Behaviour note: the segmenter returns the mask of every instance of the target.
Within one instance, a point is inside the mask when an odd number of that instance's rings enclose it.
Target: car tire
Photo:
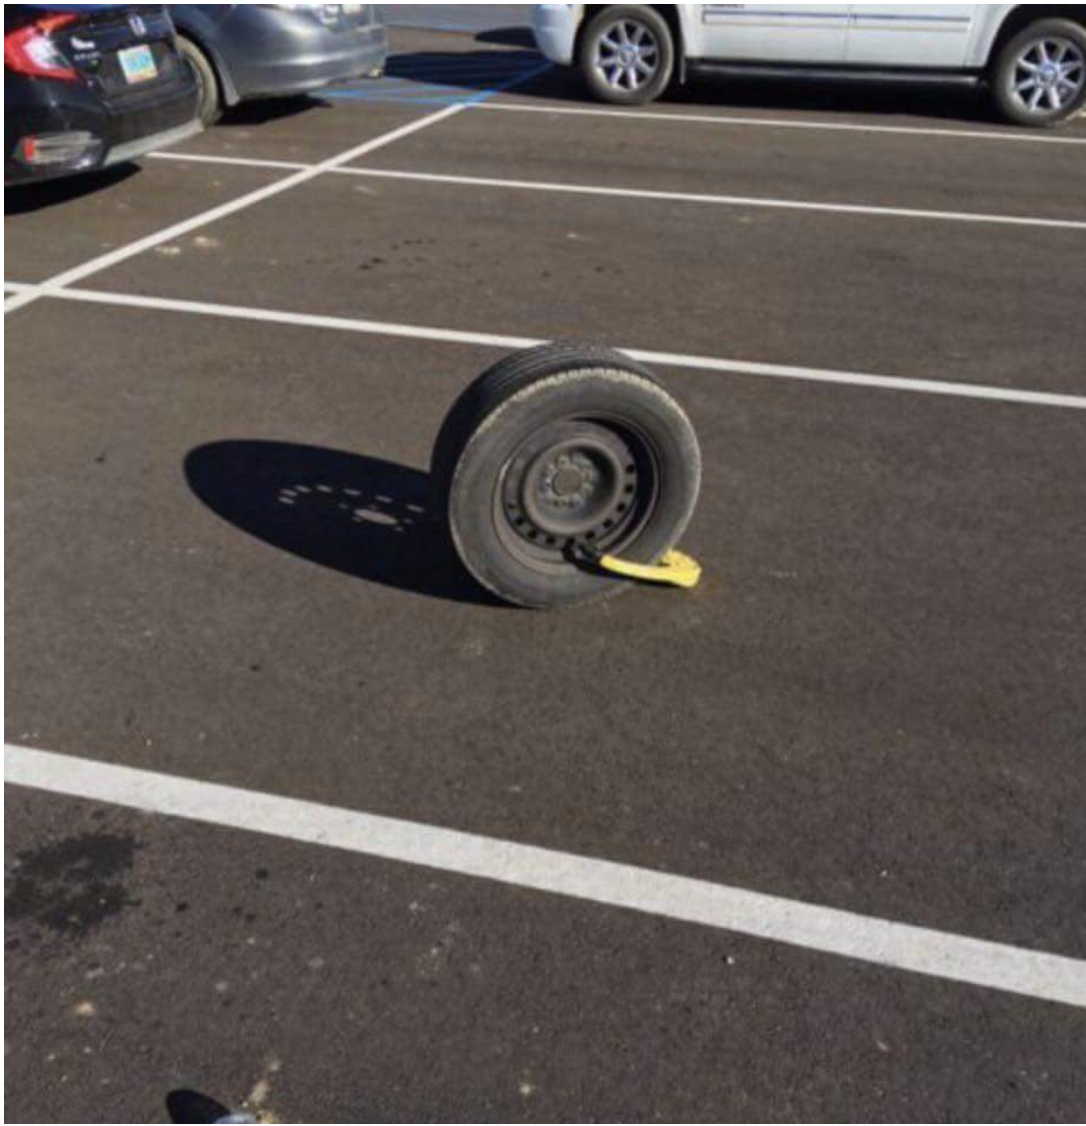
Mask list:
[[[222,111],[222,102],[217,76],[211,62],[200,48],[188,38],[178,35],[178,46],[184,58],[193,70],[199,93],[198,114],[205,127],[211,126],[220,118]]]
[[[1030,127],[1051,128],[1063,123],[1078,112],[1086,102],[1086,27],[1071,20],[1054,18],[1039,20],[1029,25],[1010,39],[999,51],[990,70],[989,81],[994,98],[1002,115],[1011,122]]]
[[[675,42],[670,27],[660,14],[646,6],[613,6],[603,10],[589,22],[582,36],[579,49],[579,63],[582,75],[589,90],[597,100],[620,105],[641,105],[656,100],[670,84],[675,65]]]
[[[437,510],[445,513],[456,550],[467,569],[481,585],[506,602],[532,608],[562,607],[616,593],[629,585],[592,565],[601,554],[614,554],[632,562],[655,563],[678,542],[693,512],[700,486],[701,458],[694,429],[683,410],[651,372],[617,351],[590,345],[552,344],[515,353],[491,367],[465,390],[447,415],[436,440],[431,460]]]

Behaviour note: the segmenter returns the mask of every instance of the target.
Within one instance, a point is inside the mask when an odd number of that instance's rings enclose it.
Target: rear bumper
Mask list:
[[[106,167],[135,159],[150,152],[159,150],[181,142],[199,133],[204,129],[200,119],[193,119],[187,123],[118,144],[109,149],[101,166]]]
[[[40,81],[33,91],[33,102],[6,95],[22,93],[5,84],[5,185],[34,183],[96,170],[126,161],[194,135],[202,129],[197,114],[197,94],[191,83],[124,109],[111,109],[90,92],[73,84],[50,83],[48,91]],[[24,139],[28,136],[81,133],[91,138],[85,154],[69,163],[41,165],[30,164],[22,157]]]
[[[563,65],[568,65],[574,62],[575,46],[578,28],[582,15],[582,5],[552,3],[534,5],[532,12],[532,31],[539,50],[549,61]]]
[[[388,33],[384,24],[372,23],[339,30],[325,27],[310,14],[246,8],[238,5],[220,27],[217,51],[229,73],[229,83],[238,101],[311,92],[332,84],[372,74],[384,68],[388,52]]]

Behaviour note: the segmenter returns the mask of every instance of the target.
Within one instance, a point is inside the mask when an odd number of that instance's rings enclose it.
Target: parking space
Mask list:
[[[495,353],[479,349],[374,341],[283,326],[238,326],[171,314],[66,306],[66,328],[43,332],[54,310],[41,304],[23,315],[38,344],[24,389],[8,393],[37,426],[9,442],[22,518],[9,539],[9,640],[24,656],[9,717],[30,740],[154,769],[173,750],[187,774],[802,896],[854,910],[875,911],[889,888],[902,917],[953,930],[975,929],[1010,942],[1047,910],[1046,943],[1084,954],[1071,906],[1049,894],[1049,878],[1074,879],[1075,853],[1059,878],[1056,842],[1076,833],[1070,809],[1060,818],[1079,718],[1077,688],[1059,674],[1076,662],[1083,633],[1078,512],[1086,496],[1072,473],[1082,426],[1075,414],[911,396],[899,401],[866,390],[722,384],[717,377],[668,373],[700,424],[708,455],[703,506],[689,543],[711,565],[706,587],[683,601],[637,591],[622,604],[544,619],[486,606],[451,566],[426,512],[429,443],[451,398]],[[163,346],[175,357],[168,398],[145,377]],[[93,330],[117,341],[101,359],[79,359]],[[978,806],[966,826],[954,814],[967,788]],[[1006,909],[1010,880],[1035,890]],[[90,540],[68,534],[73,521],[96,529]],[[1025,767],[1018,749],[1026,739],[1039,744]]]
[[[987,234],[974,225],[860,216],[835,216],[606,197],[600,198],[366,177],[327,176],[300,195],[288,193],[216,224],[219,266],[211,276],[182,240],[174,257],[140,256],[94,277],[95,289],[540,338],[604,339],[631,348],[1062,392],[1077,390],[1078,340],[1060,328],[1079,314],[1075,287],[1048,285],[1052,258],[1062,255],[1069,232],[1014,227]],[[271,271],[275,259],[300,262],[304,270]],[[309,270],[319,264],[325,285],[315,287]],[[685,293],[681,312],[675,309],[674,293]],[[872,268],[881,271],[878,287],[869,282]],[[264,230],[278,232],[275,239],[253,236]]]
[[[501,111],[476,121],[477,114],[463,115],[429,139],[416,137],[365,166],[553,185],[589,184],[607,188],[783,201],[881,207],[895,212],[912,209],[955,215],[1081,221],[1078,175],[1083,146],[1031,136],[1031,144],[980,138],[959,140],[951,133],[928,135],[846,131],[834,135],[830,145],[825,130],[782,129],[771,125],[683,122],[664,117],[644,119],[623,113],[572,115],[561,112],[534,114]],[[1036,172],[1039,155],[1053,177],[1052,192],[1037,193]],[[699,160],[691,166],[690,144],[698,144]]]
[[[1080,126],[1051,140],[932,112],[903,94],[905,134],[870,130],[897,120],[889,102],[727,107],[694,91],[646,116],[574,112],[576,86],[514,43],[400,30],[387,78],[262,121],[248,113],[124,177],[7,217],[7,280],[34,284],[118,250],[56,293],[8,313],[8,742],[198,781],[344,809],[550,850],[554,871],[533,884],[450,859],[441,870],[320,847],[292,829],[233,819],[149,816],[95,800],[10,788],[9,1007],[22,1023],[8,1099],[39,1115],[74,1115],[91,1091],[94,1120],[154,1120],[170,1087],[199,1086],[279,1121],[872,1119],[1074,1120],[1082,1101],[1083,1007],[1052,1002],[1086,993],[1080,887],[1083,858],[1086,491],[1080,299],[1083,282]],[[706,581],[689,595],[639,589],[616,601],[552,617],[498,607],[462,575],[433,506],[427,460],[442,415],[462,386],[519,340],[588,338],[650,353],[696,424],[705,457],[703,495],[686,546],[707,565]],[[729,926],[572,884],[570,856],[765,894],[798,914],[774,942],[755,920]],[[874,919],[926,928],[914,962],[842,945]],[[1009,984],[964,968],[961,938],[996,944]],[[1036,953],[1061,985],[1010,983]],[[819,906],[849,913],[823,927],[803,920]],[[1052,190],[1034,190],[1039,161]]]
[[[87,180],[59,181],[37,191],[12,190],[6,204],[5,279],[33,284],[142,238],[172,224],[269,183],[281,173],[266,169],[216,165],[212,168],[177,162],[169,164],[149,160],[137,173],[131,165]],[[64,238],[57,238],[57,223],[63,214]],[[164,250],[160,252],[168,258],[172,252]]]
[[[240,1093],[263,1122],[317,1122],[838,1120],[912,1118],[921,1100],[952,1121],[1072,1120],[1080,1082],[1081,1012],[811,954],[664,920],[319,849],[22,791],[10,791],[7,803],[10,843],[23,857],[9,897],[9,1006],[35,1015],[9,1043],[8,1070],[20,1076],[18,1105],[32,1105],[43,1121],[164,1121],[167,1092],[200,1082],[205,1090]],[[96,903],[96,913],[78,924],[44,917],[59,873],[79,872],[63,889],[61,903],[77,913]],[[47,956],[27,959],[28,946]]]

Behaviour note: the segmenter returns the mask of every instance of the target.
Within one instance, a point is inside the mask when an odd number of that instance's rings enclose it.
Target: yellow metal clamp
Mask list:
[[[701,566],[696,560],[676,550],[668,551],[657,564],[640,564],[624,561],[608,555],[597,558],[597,565],[608,573],[643,581],[676,586],[689,589],[695,587],[701,578],[702,570]]]

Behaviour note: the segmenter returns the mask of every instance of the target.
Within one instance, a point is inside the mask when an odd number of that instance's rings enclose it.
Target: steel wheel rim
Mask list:
[[[1020,107],[1030,114],[1046,116],[1059,112],[1074,104],[1081,95],[1086,84],[1086,55],[1077,43],[1062,36],[1047,36],[1027,44],[1015,59],[1011,74],[1011,92]]]
[[[656,36],[650,27],[636,19],[625,18],[608,25],[597,40],[593,62],[594,69],[606,85],[613,89],[626,92],[638,91],[653,81],[658,73],[661,65],[661,48]]]
[[[646,437],[624,425],[603,419],[579,419],[547,423],[521,442],[505,462],[494,494],[494,523],[500,540],[509,552],[532,569],[559,571],[581,552],[620,551],[638,535],[655,509],[658,492],[657,457]]]

